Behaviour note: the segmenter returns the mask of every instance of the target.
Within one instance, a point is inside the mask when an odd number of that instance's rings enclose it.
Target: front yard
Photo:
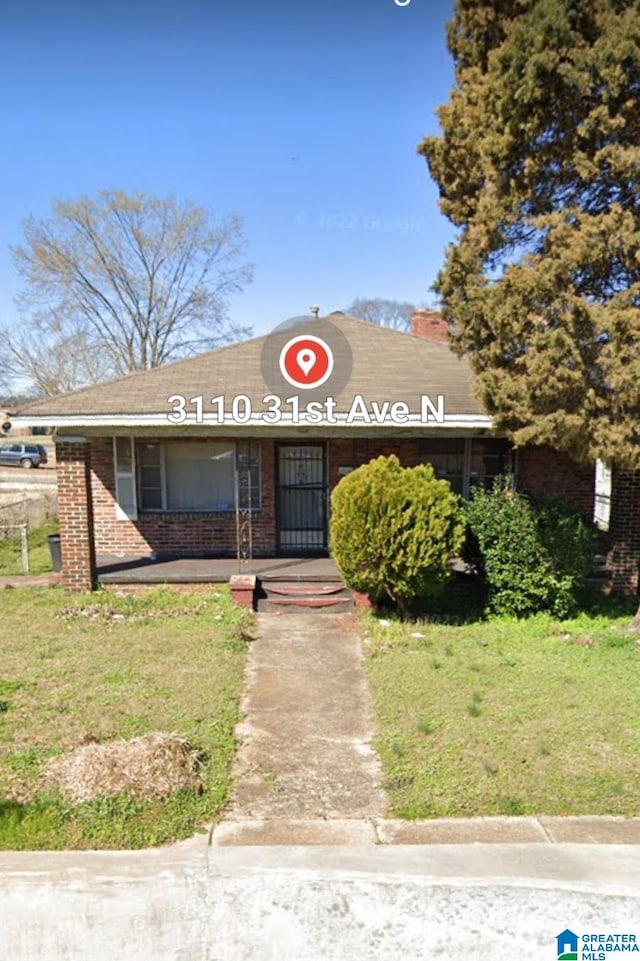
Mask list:
[[[0,640],[0,849],[124,848],[156,845],[188,837],[218,817],[229,797],[231,767],[250,616],[232,605],[226,587],[188,593],[161,589],[130,595],[105,592],[69,599],[59,588],[5,590],[2,594],[2,628]],[[628,630],[629,611],[607,611],[560,623],[543,614],[523,621],[500,619],[453,624],[389,620],[363,615],[361,629],[391,816],[407,819],[488,815],[640,814],[640,648]],[[84,744],[106,744],[154,732],[177,733],[200,753],[202,791],[183,788],[163,799],[145,800],[129,792],[76,803],[41,779],[46,762]]]
[[[70,600],[57,588],[4,590],[2,596],[0,643],[0,848],[122,848],[155,845],[190,836],[205,823],[214,820],[229,796],[230,770],[234,749],[233,728],[237,720],[249,620],[244,612],[232,607],[226,588],[190,593],[179,593],[160,589],[137,595],[117,595],[103,592]],[[99,797],[77,805],[39,783],[44,762],[83,743],[133,737],[155,731],[180,734],[202,754],[202,793],[183,789],[164,800],[147,801],[125,796]]]
[[[640,649],[628,631],[630,613],[621,616],[584,614],[575,620],[560,623],[541,615],[522,621],[504,619],[456,625],[379,621],[369,614],[363,624],[366,664],[379,734],[376,744],[383,763],[392,816],[409,819],[485,815],[561,814],[640,814]]]

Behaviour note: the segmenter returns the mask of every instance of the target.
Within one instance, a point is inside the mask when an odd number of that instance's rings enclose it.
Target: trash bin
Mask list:
[[[53,534],[48,536],[48,540],[52,564],[54,572],[61,572],[61,557],[60,534]]]

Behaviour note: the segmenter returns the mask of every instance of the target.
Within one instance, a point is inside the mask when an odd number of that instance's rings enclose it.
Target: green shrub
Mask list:
[[[489,609],[494,613],[521,617],[540,611],[548,611],[559,617],[566,617],[576,608],[576,593],[583,584],[593,562],[595,539],[594,529],[579,512],[558,498],[546,498],[535,501],[513,491],[511,478],[497,478],[491,490],[475,489],[466,508],[470,535],[466,543],[480,552],[478,568],[487,581]]]
[[[330,530],[333,557],[346,583],[354,589],[368,595],[376,605],[389,600],[404,614],[408,614],[415,600],[434,599],[440,595],[450,574],[449,560],[460,550],[464,536],[464,517],[457,498],[446,481],[437,480],[430,464],[403,469],[396,456],[378,458],[356,469],[341,480],[332,493]]]

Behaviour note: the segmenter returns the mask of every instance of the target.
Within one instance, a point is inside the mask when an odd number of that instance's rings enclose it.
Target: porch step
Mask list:
[[[319,612],[328,611],[333,613],[353,611],[354,602],[352,594],[340,580],[328,582],[308,581],[289,581],[270,579],[261,579],[258,593],[257,610],[263,612],[274,612],[289,613],[314,610]]]
[[[342,592],[345,588],[343,583],[339,581],[328,583],[317,584],[312,582],[287,582],[269,581],[262,579],[263,588],[270,594],[292,596],[330,595]]]

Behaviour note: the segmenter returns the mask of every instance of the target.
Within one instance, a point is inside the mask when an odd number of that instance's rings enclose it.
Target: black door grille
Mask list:
[[[280,445],[278,449],[278,484],[277,493],[278,549],[282,553],[310,552],[323,553],[327,546],[325,454],[323,445]]]

